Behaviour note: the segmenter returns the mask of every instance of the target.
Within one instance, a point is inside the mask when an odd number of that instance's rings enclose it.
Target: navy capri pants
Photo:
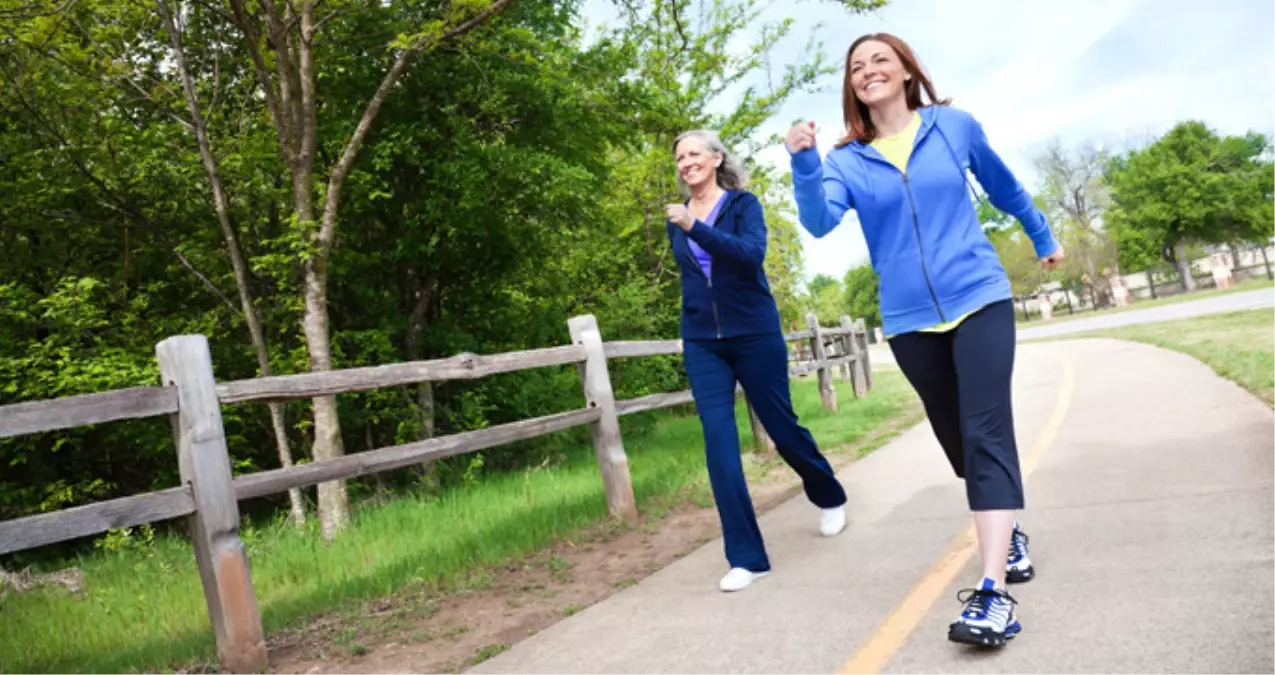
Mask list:
[[[1004,300],[989,305],[969,316],[954,329],[944,332],[915,332],[895,336],[888,341],[899,367],[919,395],[933,429],[957,476],[965,480],[969,508],[974,511],[1023,509],[1024,491],[1014,431],[1011,388],[1016,339],[1012,300]]]

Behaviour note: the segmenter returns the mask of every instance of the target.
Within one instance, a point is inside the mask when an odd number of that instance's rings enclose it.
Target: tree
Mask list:
[[[1192,243],[1230,243],[1239,239],[1267,241],[1275,227],[1269,217],[1271,203],[1269,141],[1258,134],[1223,139],[1202,122],[1188,121],[1179,124],[1149,146],[1112,160],[1107,170],[1114,203],[1108,218],[1112,235],[1118,246],[1121,264],[1129,268],[1146,268],[1160,258],[1177,266],[1183,291],[1195,288],[1185,247]]]
[[[1055,229],[1055,234],[1067,253],[1062,274],[1073,281],[1086,283],[1103,305],[1110,297],[1109,284],[1105,282],[1109,268],[1116,266],[1114,249],[1102,228],[1102,216],[1111,201],[1104,174],[1111,158],[1105,150],[1092,144],[1084,144],[1072,149],[1065,149],[1055,141],[1034,161],[1043,178],[1043,188],[1036,198]]]
[[[843,279],[845,299],[844,304],[852,318],[862,318],[868,326],[881,327],[883,323],[879,306],[879,277],[868,263],[848,270]]]
[[[251,341],[257,357],[261,376],[268,377],[271,373],[269,350],[250,286],[249,272],[238,238],[231,211],[230,199],[223,180],[219,160],[213,151],[194,78],[187,68],[186,58],[182,44],[182,30],[167,0],[156,0],[157,10],[169,39],[175,72],[179,80],[189,113],[190,128],[195,138],[210,189],[218,223],[233,270],[240,301],[239,311],[248,329]],[[282,467],[286,468],[294,465],[286,429],[282,407],[278,402],[268,402],[268,408],[278,456]],[[292,519],[298,526],[303,525],[306,519],[304,502],[299,487],[288,490]]]
[[[318,110],[316,47],[323,25],[356,7],[352,4],[326,8],[320,17],[317,0],[284,3],[282,7],[269,0],[251,5],[245,0],[230,0],[234,24],[239,30],[265,100],[276,135],[279,153],[291,177],[293,217],[304,242],[304,310],[303,327],[312,372],[331,371],[333,364],[328,301],[328,274],[330,257],[336,244],[342,188],[386,100],[416,56],[459,38],[501,12],[512,0],[447,4],[441,13],[417,18],[397,16],[399,25],[375,25],[375,34],[399,27],[398,38],[383,42],[393,55],[375,90],[367,98],[363,113],[352,129],[326,126],[321,140]],[[314,398],[314,457],[322,461],[345,454],[335,395]],[[319,484],[319,516],[324,537],[332,538],[349,522],[348,501],[343,481]],[[315,163],[324,149],[340,151],[325,172],[321,191],[314,181]],[[274,69],[268,63],[263,47],[271,49]],[[316,214],[316,197],[322,197],[322,210]],[[414,27],[401,25],[416,19]]]
[[[1035,293],[1045,279],[1032,242],[1020,228],[1011,226],[988,231],[989,239],[994,246],[1009,279],[1012,293],[1016,296],[1027,296]]]

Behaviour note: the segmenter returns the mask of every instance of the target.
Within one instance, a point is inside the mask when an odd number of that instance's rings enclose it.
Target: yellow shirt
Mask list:
[[[901,173],[906,174],[908,162],[915,143],[915,139],[921,124],[921,118],[919,114],[914,112],[907,126],[895,136],[877,138],[869,144],[883,155],[885,159],[898,168]],[[944,332],[952,330],[974,312],[969,312],[951,321],[923,329],[922,332]]]

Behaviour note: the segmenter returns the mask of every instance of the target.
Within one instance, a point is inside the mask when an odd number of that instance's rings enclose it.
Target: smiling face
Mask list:
[[[705,139],[698,136],[689,136],[680,141],[674,151],[678,175],[687,185],[693,189],[716,180],[717,169],[723,160],[722,156],[712,151]]]
[[[867,40],[858,46],[852,53],[850,59],[851,86],[859,101],[872,108],[904,97],[904,87],[911,78],[896,52],[886,43],[875,40]]]

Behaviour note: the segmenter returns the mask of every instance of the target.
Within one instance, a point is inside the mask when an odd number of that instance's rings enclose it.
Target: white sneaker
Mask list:
[[[732,592],[742,590],[746,588],[756,580],[768,575],[770,571],[759,572],[755,572],[742,568],[732,568],[721,580],[719,584],[720,590],[724,592]]]
[[[820,530],[823,535],[827,537],[835,536],[845,529],[847,521],[844,505],[835,508],[821,509],[820,524]]]

